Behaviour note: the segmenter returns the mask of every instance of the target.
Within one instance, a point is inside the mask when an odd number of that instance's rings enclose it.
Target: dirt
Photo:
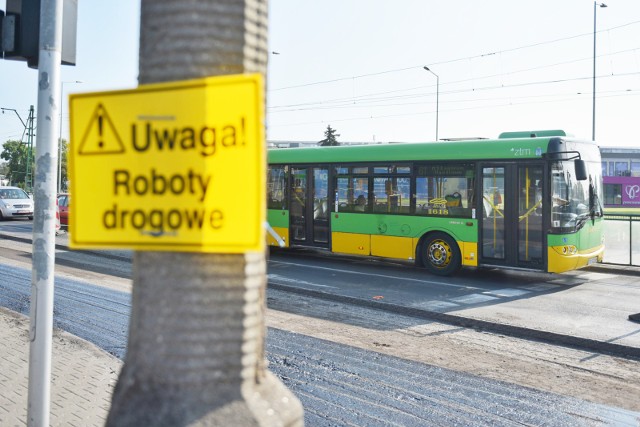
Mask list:
[[[640,412],[640,362],[590,353],[582,351],[435,323],[428,323],[391,330],[372,329],[345,323],[273,310],[267,312],[267,326],[273,327],[432,365],[564,395],[571,396],[593,402]]]

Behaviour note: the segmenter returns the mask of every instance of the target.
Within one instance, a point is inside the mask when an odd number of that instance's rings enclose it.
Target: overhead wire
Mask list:
[[[435,111],[424,111],[407,113],[403,113],[380,115],[370,115],[361,117],[341,118],[319,121],[322,122],[329,122],[333,123],[354,121],[402,117],[419,116],[429,114],[435,114]],[[567,102],[575,100],[575,96],[570,98],[542,101],[525,102],[517,103],[511,102],[491,106],[491,108],[496,108],[507,107],[515,105],[536,104],[540,104],[554,102]],[[632,90],[626,90],[614,91],[623,93],[600,96],[602,98],[608,98],[624,96],[640,96],[640,89],[634,89]],[[301,126],[318,123],[318,120],[284,124],[270,125],[270,127],[288,127]],[[486,109],[486,105],[440,110],[440,112],[451,112]]]
[[[587,36],[593,36],[594,32],[590,32],[531,44],[497,51],[470,56],[435,62],[428,64],[431,66],[448,64],[463,61],[467,61],[480,58],[522,50],[565,41]],[[274,92],[291,89],[331,83],[360,78],[369,77],[423,68],[424,64],[407,67],[399,68],[364,74],[359,75],[306,83],[278,88],[270,89],[269,92]],[[596,34],[607,31],[615,30],[633,25],[640,24],[640,20],[636,20],[625,24],[596,31]]]
[[[447,94],[456,94],[494,90],[521,87],[562,83],[585,80],[592,80],[592,76],[536,81],[517,83],[507,85],[503,84],[488,86],[446,91],[440,91],[440,95]],[[276,111],[271,111],[272,114],[295,111],[305,111],[321,109],[342,108],[358,104],[362,107],[370,107],[374,105],[370,104],[365,104],[345,98],[339,102],[329,105],[315,106],[318,104],[300,105],[293,105],[287,109],[283,109]],[[413,94],[400,97],[389,97],[377,99],[366,99],[367,102],[380,102],[392,100],[403,99],[419,98],[433,95],[435,93],[424,93],[422,94]],[[601,79],[604,78],[623,77],[635,75],[640,75],[640,72],[618,73],[597,76]],[[395,104],[399,106],[404,104]]]
[[[288,108],[299,106],[323,105],[328,103],[339,102],[357,102],[368,97],[396,93],[411,91],[427,87],[434,87],[435,85],[422,85],[416,87],[392,90],[352,96],[350,97],[344,97],[318,101],[311,101],[303,103],[269,106],[268,110],[275,113],[277,109]],[[444,86],[464,83],[470,81],[475,81],[518,74],[548,68],[555,67],[588,60],[592,60],[592,57],[576,59],[550,64],[537,66],[503,73],[480,76],[441,83],[440,86]],[[617,55],[637,51],[640,47],[627,49],[606,54],[599,55],[596,57],[604,57]],[[411,98],[417,96],[414,94],[402,95]],[[443,94],[456,92],[439,92]],[[502,87],[509,87],[507,84]]]
[[[270,114],[315,110],[401,107],[411,105],[424,104],[424,102],[398,102],[402,100],[408,101],[434,95],[431,93],[415,93],[415,91],[437,86],[433,84],[363,94],[329,99],[271,106],[266,107]],[[476,82],[492,78],[509,76],[594,59],[594,57],[567,60],[551,64],[539,65],[522,69],[456,80],[442,83],[438,88],[440,94],[457,94],[504,89],[537,85],[546,85],[585,80],[591,80],[594,76],[546,80],[493,85],[444,91],[440,90],[441,86],[449,86],[470,81]],[[508,49],[444,61],[430,63],[429,66],[440,65],[497,55],[499,55],[502,62],[502,54],[593,35],[591,32],[531,44]],[[308,83],[269,90],[272,92],[318,85],[381,75],[424,68],[422,64],[411,67],[398,68],[360,75]],[[416,112],[381,115],[369,115],[365,117],[342,118],[329,120],[336,122],[420,115],[426,112]],[[597,58],[609,57],[612,65],[614,56],[633,52],[637,55],[639,47],[598,55]],[[539,96],[521,97],[510,96],[502,98],[494,98],[493,100],[509,99],[510,101],[500,106],[520,105],[528,102],[513,102],[519,99],[531,99]],[[614,91],[618,95],[607,95],[603,91],[601,97],[626,96],[637,96],[638,89]],[[640,21],[635,21],[598,31],[598,33],[608,31],[610,40],[611,31],[640,23]],[[597,78],[623,77],[640,74],[640,72],[612,73]],[[528,101],[529,103],[552,102],[563,102],[561,93],[541,96],[553,98],[557,101]],[[317,123],[318,119],[310,122],[286,124],[271,123],[269,127],[294,126]],[[450,109],[446,111],[457,111],[489,107],[485,105],[456,109]],[[482,99],[448,101],[452,103],[467,102],[483,102]],[[572,99],[582,94],[577,93]]]

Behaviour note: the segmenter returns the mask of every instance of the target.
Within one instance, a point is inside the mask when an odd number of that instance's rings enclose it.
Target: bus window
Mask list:
[[[374,177],[374,211],[381,213],[401,213],[408,214],[410,211],[410,178],[406,177]]]
[[[371,205],[368,199],[368,192],[369,178],[365,177],[338,177],[336,189],[336,212],[369,212],[371,211],[370,207]]]
[[[557,162],[552,165],[552,180],[551,185],[552,207],[552,227],[559,229],[565,232],[571,232],[575,230],[578,217],[580,215],[588,213],[588,185],[584,185],[583,181],[577,181],[575,178],[575,172],[573,166],[573,162],[567,161],[562,162]]]
[[[274,209],[283,210],[287,209],[286,194],[286,166],[270,166],[268,170],[267,187],[267,205],[268,209]]]
[[[419,167],[416,179],[416,215],[452,216],[472,218],[472,210],[475,206],[473,191],[475,181],[474,168],[470,165],[427,165]]]

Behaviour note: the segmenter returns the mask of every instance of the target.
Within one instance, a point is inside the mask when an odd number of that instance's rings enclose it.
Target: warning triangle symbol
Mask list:
[[[112,121],[102,104],[98,104],[92,116],[88,126],[81,141],[78,153],[81,155],[120,154],[125,152],[125,148],[119,135],[118,134]]]

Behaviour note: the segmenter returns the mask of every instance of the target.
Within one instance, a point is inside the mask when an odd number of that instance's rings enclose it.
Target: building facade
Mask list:
[[[609,207],[640,208],[640,149],[631,148],[605,147],[601,147],[602,167],[604,190],[604,206]]]

